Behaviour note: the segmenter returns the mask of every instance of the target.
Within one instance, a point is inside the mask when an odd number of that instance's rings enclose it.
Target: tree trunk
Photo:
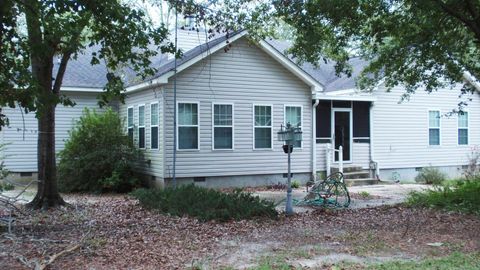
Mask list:
[[[38,119],[38,151],[37,155],[38,173],[38,188],[37,193],[33,201],[27,205],[35,209],[46,209],[66,204],[58,192],[56,172],[55,134],[55,105],[48,105]]]
[[[65,204],[58,191],[57,185],[56,170],[55,135],[55,108],[58,101],[59,89],[55,92],[52,86],[53,59],[55,55],[54,49],[48,42],[44,40],[44,33],[41,26],[41,21],[42,10],[40,1],[25,1],[25,11],[30,49],[32,76],[36,83],[31,87],[38,93],[36,103],[38,126],[37,157],[38,181],[39,179],[37,193],[33,201],[28,204],[29,207],[36,209],[45,209]]]

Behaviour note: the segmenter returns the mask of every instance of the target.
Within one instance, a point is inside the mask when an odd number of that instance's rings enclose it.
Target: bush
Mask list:
[[[135,166],[141,158],[140,153],[133,145],[131,141],[124,132],[123,124],[118,114],[110,109],[101,114],[85,109],[84,113],[77,123],[76,127],[70,132],[70,136],[65,145],[65,149],[59,153],[59,164],[58,168],[59,182],[59,187],[62,192],[127,192],[139,186],[140,182],[134,172]]]
[[[426,167],[428,168],[423,168],[419,174],[415,177],[415,181],[421,183],[437,185],[439,185],[444,181],[446,180],[446,175],[438,170],[437,168],[431,167]]]
[[[480,214],[480,179],[478,178],[475,180],[470,180],[457,182],[455,185],[450,184],[435,187],[433,190],[429,190],[422,192],[412,192],[407,199],[407,205],[414,206],[429,207],[448,210],[449,211],[456,211],[468,213]]]
[[[16,189],[14,188],[16,187],[12,184],[8,183],[1,183],[0,181],[0,192],[3,191],[8,191]]]
[[[291,187],[294,188],[299,188],[301,185],[299,181],[294,180],[293,182],[292,180]]]
[[[163,189],[138,189],[131,193],[135,197],[140,201],[141,205],[148,209],[156,209],[162,213],[166,213],[177,216],[182,216],[186,215],[195,217],[202,221],[214,220],[223,221],[249,219],[260,217],[276,218],[278,213],[275,209],[275,203],[257,197],[237,189],[231,193],[224,193],[216,190],[199,187],[192,185],[184,185],[175,189],[170,187]]]

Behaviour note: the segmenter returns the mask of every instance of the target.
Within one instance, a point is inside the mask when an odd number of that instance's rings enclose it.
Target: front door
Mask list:
[[[332,136],[334,143],[335,149],[339,149],[341,145],[343,148],[343,162],[351,162],[352,148],[352,109],[332,109]],[[338,163],[339,157],[339,153],[334,151],[334,161]]]

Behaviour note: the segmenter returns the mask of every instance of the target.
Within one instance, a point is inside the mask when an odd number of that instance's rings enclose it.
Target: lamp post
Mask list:
[[[295,142],[298,142],[302,140],[302,132],[300,127],[294,127],[289,123],[287,123],[286,126],[281,125],[281,129],[277,133],[279,141],[284,141],[283,150],[288,156],[288,163],[287,186],[287,192],[286,208],[285,210],[287,216],[293,214],[292,199],[291,176],[291,154],[293,150]]]

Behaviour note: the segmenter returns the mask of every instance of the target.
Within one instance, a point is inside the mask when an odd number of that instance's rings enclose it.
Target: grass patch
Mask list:
[[[273,270],[271,269],[280,270],[285,270],[296,269],[291,267],[291,266],[287,261],[285,254],[278,254],[280,255],[272,256],[265,256],[260,259],[258,266],[249,269],[252,270]]]
[[[360,193],[359,191],[359,196],[363,199],[369,199],[371,196],[369,192],[365,191],[361,191]]]
[[[435,270],[466,269],[480,269],[480,253],[470,254],[457,253],[453,253],[447,257],[437,258],[432,258],[419,261],[394,261],[370,266],[366,269],[391,270],[406,270],[413,269]]]
[[[468,181],[460,181],[453,184],[450,183],[435,187],[434,189],[421,192],[412,192],[407,199],[407,205],[412,206],[428,207],[447,210],[480,215],[480,179]]]
[[[351,247],[351,251],[356,255],[362,256],[371,255],[389,249],[389,248],[383,240],[377,236],[375,232],[371,231],[366,232],[348,232],[340,236],[340,240],[345,242]]]
[[[137,198],[144,207],[177,216],[182,216],[186,215],[195,217],[202,221],[214,220],[223,221],[248,219],[264,217],[271,218],[276,218],[278,215],[273,202],[265,200],[251,194],[238,190],[228,193],[221,192],[217,190],[194,186],[195,185],[185,185],[177,188],[153,189],[138,189],[130,194]]]

